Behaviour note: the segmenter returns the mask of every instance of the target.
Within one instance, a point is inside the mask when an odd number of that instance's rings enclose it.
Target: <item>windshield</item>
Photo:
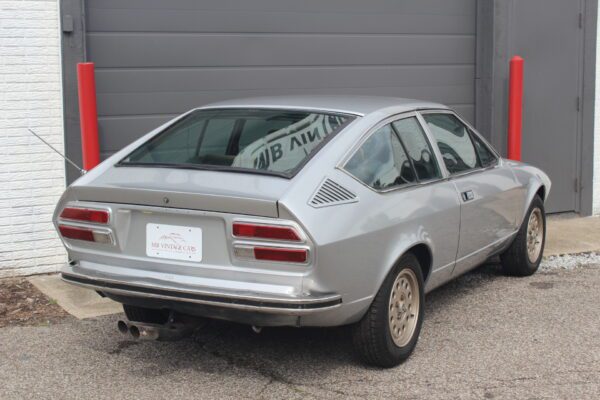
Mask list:
[[[198,110],[172,125],[135,150],[118,165],[139,165],[248,171],[269,173],[289,177],[294,175],[310,157],[316,153],[326,140],[343,128],[353,118],[349,115],[287,110],[260,110],[223,109],[219,110]]]

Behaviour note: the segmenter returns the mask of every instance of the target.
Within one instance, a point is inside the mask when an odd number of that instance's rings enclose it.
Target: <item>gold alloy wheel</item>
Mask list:
[[[414,272],[408,268],[404,268],[395,279],[390,296],[389,305],[389,328],[395,345],[399,347],[404,347],[409,343],[415,331],[420,310],[420,302],[418,281]]]
[[[528,258],[531,263],[535,263],[538,259],[542,249],[542,245],[544,234],[544,222],[541,210],[539,208],[535,208],[530,215],[527,227],[527,248]]]

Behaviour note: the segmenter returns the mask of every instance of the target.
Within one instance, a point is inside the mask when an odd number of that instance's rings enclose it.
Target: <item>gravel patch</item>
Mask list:
[[[540,267],[540,271],[550,271],[558,269],[565,270],[571,270],[590,265],[600,265],[600,253],[596,252],[589,252],[591,253],[569,254],[545,257],[542,261]]]

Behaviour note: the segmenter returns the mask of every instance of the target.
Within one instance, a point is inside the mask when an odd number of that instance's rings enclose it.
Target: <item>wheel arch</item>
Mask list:
[[[536,194],[539,195],[542,200],[543,201],[545,202],[546,200],[547,192],[546,188],[543,184],[537,189]],[[531,201],[533,199],[532,197]]]
[[[516,180],[521,186],[524,191],[523,197],[521,198],[522,204],[520,204],[521,209],[519,214],[516,217],[517,226],[521,226],[524,218],[535,196],[539,195],[544,203],[546,202],[551,190],[552,183],[548,175],[538,168],[525,164],[510,161],[508,164],[513,173]]]
[[[381,276],[377,285],[377,291],[381,286],[386,278],[395,267],[399,265],[400,260],[407,254],[411,254],[416,257],[420,265],[423,276],[424,288],[431,273],[433,260],[433,254],[430,245],[425,242],[420,242],[416,243],[413,243],[407,246],[402,250],[398,254],[389,265],[382,276]]]
[[[413,254],[419,262],[423,276],[424,286],[427,281],[431,273],[433,257],[432,252],[430,248],[426,243],[420,243],[413,246],[408,249],[398,258],[397,263],[403,255],[410,253]]]
[[[545,204],[547,197],[548,193],[548,189],[543,182],[537,182],[534,184],[530,184],[527,195],[525,204],[523,205],[523,209],[521,210],[521,214],[519,222],[519,228],[521,226],[534,198],[537,194]]]

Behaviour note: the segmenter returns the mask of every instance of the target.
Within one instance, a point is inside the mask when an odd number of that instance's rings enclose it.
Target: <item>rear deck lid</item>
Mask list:
[[[278,217],[277,202],[290,185],[290,180],[280,177],[256,174],[169,168],[129,167],[112,167],[92,180],[82,185],[75,184],[68,189],[71,200],[142,205],[232,213],[269,217]]]

